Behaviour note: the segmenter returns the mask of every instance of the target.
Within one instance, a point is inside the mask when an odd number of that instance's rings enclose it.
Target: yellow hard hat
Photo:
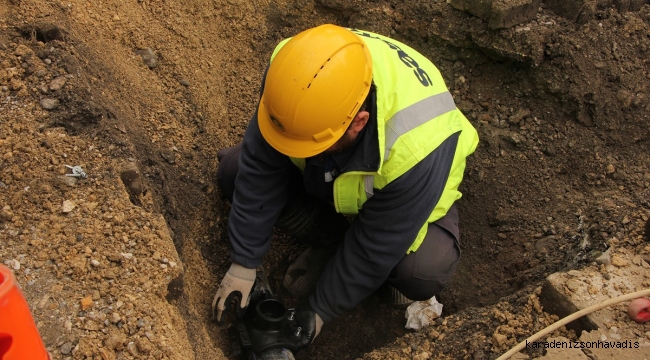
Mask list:
[[[267,72],[263,94],[258,109],[258,121],[261,133],[269,144],[283,154],[297,158],[307,158],[323,152],[342,137],[368,94],[372,79],[372,63],[370,54],[365,43],[351,31],[338,26],[328,24],[303,31],[291,39],[277,52]]]

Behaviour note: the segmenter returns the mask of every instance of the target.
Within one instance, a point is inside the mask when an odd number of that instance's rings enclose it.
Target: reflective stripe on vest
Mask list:
[[[386,139],[385,144],[384,160],[387,160],[391,150],[400,135],[404,134],[410,131],[432,119],[448,112],[457,109],[451,94],[447,91],[424,99],[396,113],[386,124],[385,135]],[[373,186],[374,180],[374,175],[364,175],[364,186],[367,200],[374,196],[374,190]]]
[[[374,180],[374,175],[364,175],[364,186],[366,197],[366,199],[370,199],[374,194],[374,186],[373,188]]]
[[[385,145],[384,160],[387,160],[391,150],[400,135],[404,134],[410,131],[432,119],[448,112],[457,109],[451,94],[447,91],[424,99],[412,105],[397,112],[385,125],[385,136],[386,140]]]

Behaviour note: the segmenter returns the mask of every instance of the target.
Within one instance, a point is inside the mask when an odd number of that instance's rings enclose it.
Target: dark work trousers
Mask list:
[[[429,225],[427,234],[417,251],[405,255],[390,273],[386,283],[394,287],[410,300],[426,300],[440,293],[453,274],[460,258],[459,223],[457,208],[455,203],[444,217]],[[287,202],[276,224],[277,228],[302,241],[316,247],[328,246],[341,241],[350,225],[349,221],[342,215],[337,213],[332,205],[307,194],[304,187],[300,171],[296,168],[295,176],[291,180]],[[219,166],[217,172],[217,181],[223,197],[232,201],[235,187],[235,180],[238,169],[238,161],[241,148],[240,144],[218,152]]]

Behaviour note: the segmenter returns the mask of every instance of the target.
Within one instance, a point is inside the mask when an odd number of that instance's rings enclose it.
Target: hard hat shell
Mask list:
[[[307,158],[323,152],[342,137],[368,94],[372,79],[372,63],[371,56],[366,45],[361,38],[349,30],[335,25],[326,24],[302,32],[292,38],[280,49],[272,60],[266,76],[264,89],[258,109],[258,121],[261,133],[269,144],[283,154],[297,158]]]

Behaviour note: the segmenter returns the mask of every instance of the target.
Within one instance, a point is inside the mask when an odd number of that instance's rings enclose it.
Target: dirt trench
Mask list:
[[[650,201],[648,159],[637,154],[648,147],[647,101],[649,6],[636,13],[620,14],[614,9],[601,10],[595,20],[579,26],[544,10],[532,23],[494,32],[479,20],[447,6],[446,2],[379,1],[369,2],[306,1],[280,2],[141,1],[131,4],[50,3],[34,0],[5,2],[11,14],[3,31],[5,43],[21,43],[56,60],[65,73],[74,75],[78,86],[65,91],[59,98],[65,106],[53,112],[48,128],[62,127],[68,135],[97,141],[105,155],[120,162],[111,172],[118,177],[134,206],[163,215],[184,271],[168,282],[164,297],[182,316],[186,336],[195,357],[230,358],[230,345],[226,332],[209,321],[209,306],[216,287],[229,265],[227,231],[229,203],[221,199],[215,183],[216,151],[239,142],[257,101],[258,86],[269,54],[278,41],[308,27],[326,22],[373,31],[397,38],[424,53],[439,67],[459,106],[478,130],[482,143],[469,161],[460,204],[462,256],[460,268],[440,300],[447,315],[493,305],[516,293],[530,291],[552,272],[579,267],[601,254],[612,240],[629,242],[631,248],[642,246]],[[326,326],[315,344],[296,358],[355,359],[405,336],[403,311],[388,308],[374,295]],[[303,248],[278,233],[264,265],[276,295],[290,306],[296,303],[279,286],[286,267]],[[158,63],[147,65],[140,54],[150,47]],[[474,354],[490,356],[483,343],[476,343]],[[463,344],[461,332],[448,338],[448,344]]]

